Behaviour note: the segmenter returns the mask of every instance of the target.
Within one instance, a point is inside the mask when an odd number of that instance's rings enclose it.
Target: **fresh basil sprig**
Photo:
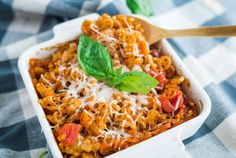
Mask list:
[[[139,71],[133,71],[129,72],[126,72],[122,74],[123,75],[117,77],[114,82],[115,82],[114,84],[116,88],[122,91],[132,92],[136,92],[146,94],[150,91],[151,88],[156,87],[158,83],[156,79],[153,78],[147,74],[143,72]]]
[[[48,153],[48,151],[46,151],[42,152],[39,156],[39,158],[45,158],[45,157]]]
[[[79,63],[82,68],[87,74],[91,75],[97,79],[100,80],[105,80],[107,79],[107,75],[112,71],[112,64],[110,56],[105,47],[99,43],[93,40],[87,36],[86,35],[82,35],[79,40],[78,51],[78,57]]]
[[[150,0],[126,0],[127,5],[131,11],[132,13],[139,14],[146,16],[151,16],[153,14],[151,2]]]
[[[122,74],[122,70],[120,69],[113,69],[112,62],[111,58],[107,49],[101,44],[93,40],[87,36],[85,35],[81,35],[79,40],[78,49],[78,60],[81,67],[85,72],[87,74],[92,76],[101,81],[105,81],[110,87],[114,87],[122,91],[133,92],[141,93],[146,94],[150,91],[150,89],[155,87],[158,85],[158,81],[147,74],[141,71],[140,72],[138,71],[126,72]]]

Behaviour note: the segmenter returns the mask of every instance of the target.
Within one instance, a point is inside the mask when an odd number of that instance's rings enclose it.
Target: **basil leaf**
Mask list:
[[[153,78],[149,75],[143,72],[134,71],[132,72],[126,72],[119,76],[113,81],[113,86],[114,84],[116,88],[122,91],[133,92],[141,93],[143,94],[147,94],[150,90],[158,85],[158,81],[157,80]]]
[[[39,158],[44,158],[48,153],[48,151],[46,151],[42,152],[39,156]]]
[[[94,77],[99,80],[104,81],[111,87],[115,87],[120,90],[122,91],[142,93],[145,94],[149,92],[151,88],[155,87],[158,83],[159,82],[147,74],[143,72],[126,72],[122,74],[122,69],[117,69],[113,70],[112,61],[110,56],[106,48],[101,44],[93,40],[87,36],[86,35],[82,35],[79,40],[78,49],[78,57],[79,63],[81,67],[85,72],[85,73]]]
[[[107,83],[110,87],[114,86],[114,80],[119,76],[122,74],[122,69],[120,68],[118,69],[116,69],[112,71],[108,74],[107,79],[108,80]]]
[[[132,13],[140,14],[146,16],[150,16],[154,13],[152,13],[152,8],[151,1],[149,0],[126,0],[126,2]]]
[[[78,49],[78,57],[79,63],[81,67],[85,72],[86,73],[93,76],[94,77],[99,80],[106,80],[107,76],[112,70],[112,65],[111,58],[106,48],[101,44],[93,40],[87,36],[85,35],[81,35],[79,40]]]

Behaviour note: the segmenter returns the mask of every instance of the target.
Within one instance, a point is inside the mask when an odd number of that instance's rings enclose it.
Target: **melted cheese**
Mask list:
[[[126,134],[128,133],[124,132],[124,130],[115,130],[107,129],[107,131],[106,129],[104,133],[105,135],[106,136],[110,136],[114,138],[121,137],[127,137],[125,138],[130,137],[130,134]]]
[[[148,72],[150,71],[150,64],[146,64],[144,67],[145,71]]]
[[[107,30],[108,31],[107,34],[103,33],[102,34],[99,30],[99,28],[96,24],[92,23],[90,26],[90,27],[94,32],[98,34],[97,39],[98,42],[103,44],[108,48],[111,53],[113,52],[117,52],[117,46],[118,46],[120,54],[123,56],[121,57],[125,57],[124,50],[124,49],[127,45],[127,43],[125,43],[122,41],[109,35],[109,31],[110,31],[110,34],[112,34],[112,30]],[[137,57],[141,57],[145,55],[139,53],[140,51],[137,43],[134,43],[133,46],[132,52],[125,52],[128,54],[132,54]],[[134,32],[133,28],[129,25],[126,19],[125,18],[125,22],[128,28],[128,32],[125,28],[124,31],[125,31],[129,34],[133,34]],[[141,42],[143,39],[143,37],[140,37]],[[122,47],[120,47],[121,44]]]
[[[63,87],[61,90],[62,92],[66,92],[65,98],[75,98],[81,100],[82,104],[81,104],[79,109],[76,110],[76,114],[78,112],[85,111],[92,119],[94,122],[94,115],[83,108],[89,105],[96,105],[94,104],[104,102],[108,103],[108,107],[105,111],[105,114],[102,116],[106,116],[109,112],[107,120],[111,124],[113,124],[111,117],[115,115],[120,116],[124,115],[129,121],[123,120],[122,127],[124,127],[126,123],[135,124],[136,120],[133,119],[133,115],[139,110],[149,110],[142,106],[148,104],[147,96],[139,94],[135,95],[125,92],[121,92],[114,88],[108,87],[105,83],[97,81],[96,79],[90,76],[85,75],[83,71],[76,60],[72,60],[66,65],[61,65],[59,68],[59,75],[55,78],[60,81]],[[124,101],[129,103],[132,106],[128,107],[132,111],[132,115],[128,114],[127,111],[123,112],[116,111],[112,106],[112,104],[117,104],[117,100],[113,98],[118,94],[122,96]],[[114,137],[129,137],[130,135],[123,130],[125,129],[120,129],[112,128],[114,129],[101,130],[101,137],[105,137],[109,136]],[[69,77],[66,78],[64,74],[68,70],[72,73],[76,74],[80,77],[73,79]],[[86,94],[82,96],[80,94],[82,92]],[[128,71],[124,66],[123,64],[124,70]],[[91,95],[93,98],[91,99]]]
[[[94,137],[95,141],[99,137],[113,137],[115,138],[128,137],[132,136],[125,131],[125,127],[131,125],[135,125],[140,116],[136,113],[139,111],[148,111],[147,107],[144,106],[148,104],[148,96],[140,94],[135,95],[125,92],[121,92],[114,88],[108,87],[105,83],[97,81],[96,79],[91,76],[87,76],[83,71],[79,65],[77,58],[75,58],[65,65],[59,65],[59,75],[54,78],[61,82],[62,87],[61,92],[66,92],[65,99],[71,98],[75,98],[81,101],[80,107],[76,110],[75,114],[82,111],[86,112],[88,116],[92,118],[90,121],[95,121],[96,117],[96,114],[100,114],[100,111],[92,112],[85,110],[86,106],[93,106],[100,103],[105,102],[108,106],[103,112],[103,118],[101,119],[106,119],[106,123],[110,123],[112,126],[104,130],[99,129],[100,134],[96,137]],[[91,24],[91,28],[94,32],[98,34],[97,41],[105,45],[109,50],[113,51],[117,51],[117,45],[122,45],[124,46],[128,43],[123,43],[117,39],[111,36],[109,32],[107,34],[99,32],[99,28],[94,24]],[[137,57],[144,56],[138,52],[140,52],[138,45],[135,43],[133,46],[133,51],[128,53],[131,53]],[[114,126],[113,118],[115,115],[119,117],[124,118],[118,127]],[[136,65],[131,69],[134,71],[143,71],[140,65]],[[125,104],[120,105],[119,101],[115,99],[117,95],[122,97],[122,102],[125,102]],[[121,64],[120,66],[123,72],[130,71],[125,65]],[[124,58],[124,47],[119,47],[119,51]],[[134,30],[130,27],[126,21],[129,33],[133,33]],[[150,66],[151,65],[147,64],[144,69],[148,72],[150,70]],[[127,106],[125,111],[120,111],[116,109],[122,109],[122,106]],[[152,93],[154,96],[158,96],[153,88]],[[70,74],[65,77],[65,73],[69,73]],[[132,111],[132,114],[129,114],[128,111]],[[44,78],[45,82],[48,81]],[[75,78],[72,76],[78,76]],[[158,99],[156,99],[158,103],[159,105]]]
[[[99,91],[97,96],[99,101],[110,101],[114,91],[116,91],[114,89],[109,87],[105,85],[103,85],[103,86],[100,91]]]

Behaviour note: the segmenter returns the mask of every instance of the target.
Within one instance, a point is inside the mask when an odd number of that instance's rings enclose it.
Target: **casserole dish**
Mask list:
[[[187,155],[184,151],[184,146],[182,140],[187,138],[193,135],[202,124],[209,114],[210,112],[210,107],[211,107],[209,98],[205,92],[191,75],[175,52],[165,40],[160,43],[163,53],[171,57],[176,68],[178,72],[182,74],[190,80],[190,86],[184,88],[186,93],[193,99],[199,110],[199,115],[192,119],[163,133],[128,148],[120,151],[106,157],[143,157],[142,153],[145,154],[145,157],[167,157],[176,156],[178,153],[182,157]],[[32,101],[38,118],[44,132],[50,148],[52,153],[54,157],[59,158],[63,156],[59,149],[55,139],[52,132],[50,125],[47,120],[44,112],[42,108],[38,102],[38,97],[31,80],[29,72],[29,62],[30,58],[37,58],[41,59],[46,57],[50,55],[54,51],[42,50],[40,48],[45,48],[61,43],[71,40],[78,36],[82,33],[80,27],[81,29],[82,22],[86,19],[95,20],[99,15],[95,14],[91,14],[86,16],[75,19],[58,25],[53,28],[54,35],[53,39],[42,43],[32,47],[26,50],[21,56],[19,60],[19,69],[28,92]],[[172,152],[169,152],[170,148]]]

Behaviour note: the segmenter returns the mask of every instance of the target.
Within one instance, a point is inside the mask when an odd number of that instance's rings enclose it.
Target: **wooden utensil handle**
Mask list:
[[[180,36],[202,36],[217,37],[234,36],[236,36],[236,25],[231,25],[233,26],[216,26],[204,27],[188,29],[178,30],[165,30],[166,36],[167,38],[171,37]]]

